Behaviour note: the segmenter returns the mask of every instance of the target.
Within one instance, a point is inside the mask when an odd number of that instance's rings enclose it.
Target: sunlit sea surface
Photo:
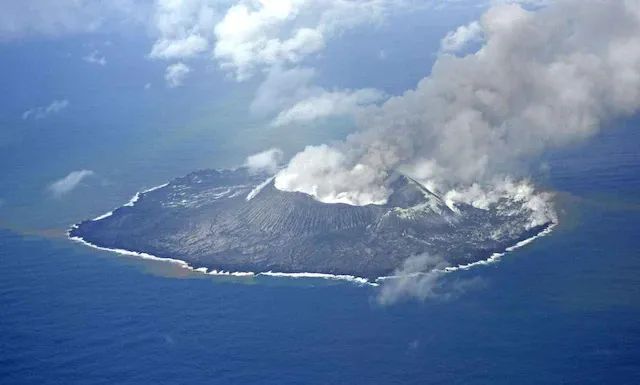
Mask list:
[[[640,165],[640,136],[637,123],[606,131],[589,143],[548,155],[540,175],[540,183],[555,191],[561,225],[550,235],[505,256],[500,263],[448,275],[451,280],[473,278],[482,283],[455,298],[405,302],[385,307],[375,301],[379,289],[346,283],[312,279],[244,278],[211,277],[185,271],[167,263],[144,261],[90,249],[66,240],[61,217],[50,219],[53,228],[25,226],[48,214],[35,210],[17,226],[5,217],[0,232],[0,384],[499,384],[640,384]],[[112,208],[89,195],[77,201],[78,212],[70,212],[64,220],[81,220]]]

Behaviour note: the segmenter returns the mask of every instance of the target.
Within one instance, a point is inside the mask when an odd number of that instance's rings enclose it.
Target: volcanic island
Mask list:
[[[448,266],[467,266],[484,261],[548,230],[553,223],[532,221],[533,209],[522,201],[504,198],[483,209],[464,203],[450,204],[418,182],[400,173],[393,174],[389,180],[390,195],[386,203],[357,206],[341,203],[323,203],[304,193],[277,190],[272,175],[254,172],[246,167],[233,170],[201,170],[173,180],[166,184],[137,194],[132,201],[100,217],[76,224],[69,231],[69,237],[95,247],[149,255],[157,258],[184,261],[189,267],[206,272],[299,273],[359,277],[373,283],[378,278],[393,275],[409,257],[426,253],[444,258]]]

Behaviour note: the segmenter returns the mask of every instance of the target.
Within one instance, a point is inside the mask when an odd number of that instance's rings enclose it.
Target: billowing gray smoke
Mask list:
[[[512,174],[514,166],[548,148],[562,145],[593,135],[604,121],[636,113],[640,106],[640,0],[567,0],[555,2],[538,11],[527,11],[517,5],[499,5],[488,10],[480,20],[484,38],[482,46],[477,52],[461,57],[441,53],[434,65],[431,75],[421,80],[415,89],[393,98],[358,120],[361,130],[338,145],[309,147],[297,154],[277,176],[275,185],[282,190],[306,192],[325,202],[342,202],[359,205],[384,202],[389,194],[385,182],[391,170],[400,170],[441,191],[455,189],[459,192],[475,184],[490,185]]]

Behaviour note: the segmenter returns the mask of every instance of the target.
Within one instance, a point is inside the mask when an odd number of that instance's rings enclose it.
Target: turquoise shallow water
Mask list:
[[[48,230],[9,229],[0,231],[0,384],[334,384],[635,384],[640,383],[640,249],[636,240],[640,222],[640,160],[638,154],[639,136],[633,126],[607,132],[590,143],[549,156],[550,172],[543,181],[556,191],[561,223],[552,234],[506,256],[500,263],[449,275],[448,280],[477,280],[472,290],[449,300],[412,301],[384,307],[376,304],[377,289],[336,282],[266,278],[229,279],[190,274],[164,263],[147,262],[92,250],[70,242],[61,237],[63,226]]]

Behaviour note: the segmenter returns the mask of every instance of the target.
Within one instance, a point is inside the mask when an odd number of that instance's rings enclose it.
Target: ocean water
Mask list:
[[[640,226],[640,138],[637,121],[606,131],[588,143],[548,155],[539,182],[556,191],[560,223],[553,233],[505,256],[499,263],[447,275],[448,280],[472,279],[479,284],[454,297],[409,301],[383,307],[377,302],[378,288],[316,279],[210,277],[180,269],[171,264],[134,259],[94,250],[68,241],[60,225],[43,228],[10,227],[0,231],[0,384],[483,384],[640,384],[640,247],[637,239]],[[103,203],[94,200],[93,206],[83,203],[86,218],[106,210]]]

